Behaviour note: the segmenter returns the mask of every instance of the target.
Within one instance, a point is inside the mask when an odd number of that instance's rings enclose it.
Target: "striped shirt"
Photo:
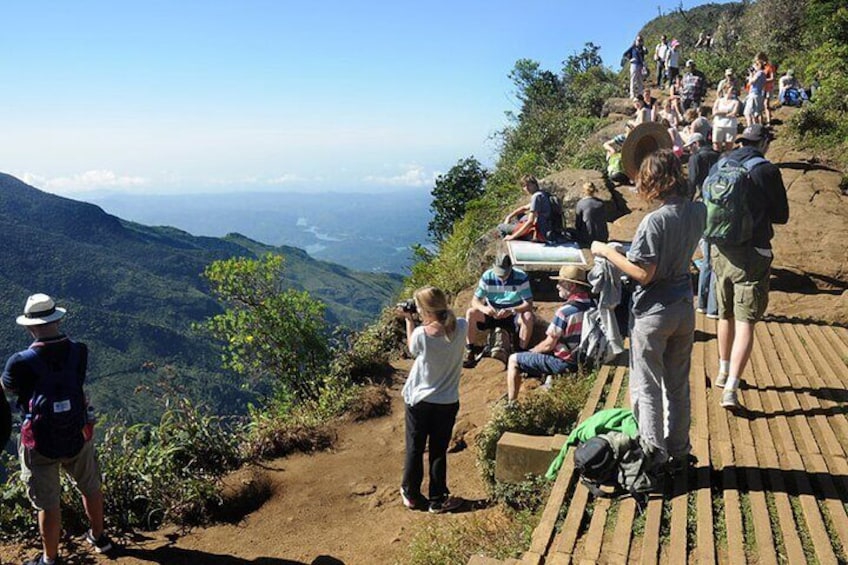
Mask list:
[[[564,305],[558,309],[546,332],[547,336],[559,338],[552,354],[565,362],[574,362],[575,353],[580,343],[584,312],[593,307],[593,301],[587,292],[579,291],[570,295]]]
[[[532,301],[532,294],[528,275],[520,269],[512,268],[510,274],[506,280],[502,280],[495,274],[493,269],[486,270],[481,278],[475,291],[475,297],[488,302],[488,304],[497,309],[515,307],[526,301]]]

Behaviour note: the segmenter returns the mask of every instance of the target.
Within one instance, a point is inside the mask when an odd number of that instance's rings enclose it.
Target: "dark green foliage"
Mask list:
[[[436,243],[441,242],[450,234],[456,221],[462,218],[465,213],[468,202],[480,196],[484,191],[487,172],[475,158],[472,156],[457,162],[447,173],[436,178],[435,185],[431,193],[433,199],[430,207],[433,217],[428,226],[428,232]]]
[[[308,293],[286,288],[282,256],[269,254],[262,259],[236,258],[212,263],[203,273],[210,284],[212,294],[224,305],[225,311],[215,315],[202,324],[202,328],[223,344],[223,361],[224,367],[248,378],[253,382],[270,383],[276,395],[298,401],[316,399],[323,384],[320,375],[329,362],[329,347],[323,315],[324,306],[310,297]]]

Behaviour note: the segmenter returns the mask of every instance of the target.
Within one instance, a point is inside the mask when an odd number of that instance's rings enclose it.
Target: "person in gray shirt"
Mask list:
[[[705,228],[706,209],[703,203],[687,199],[687,186],[679,159],[669,150],[660,150],[647,156],[641,164],[637,179],[637,189],[649,202],[658,201],[661,207],[646,215],[639,225],[630,249],[625,256],[603,242],[594,242],[590,248],[593,254],[607,259],[638,284],[633,294],[630,363],[630,393],[633,410],[639,424],[640,434],[656,465],[667,463],[669,471],[676,472],[684,470],[690,463],[689,429],[691,418],[689,375],[695,325],[692,290],[689,273],[689,263]],[[667,435],[664,430],[664,415],[667,411]]]
[[[584,197],[577,202],[575,209],[575,228],[577,232],[577,239],[581,246],[588,246],[593,241],[607,242],[609,238],[606,215],[605,203],[597,197],[597,188],[593,182],[586,182],[583,186]]]

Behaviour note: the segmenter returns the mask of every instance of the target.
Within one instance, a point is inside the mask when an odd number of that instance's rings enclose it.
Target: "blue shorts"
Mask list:
[[[531,376],[538,377],[577,371],[577,364],[564,361],[553,355],[530,352],[520,352],[516,354],[517,365],[519,369]]]

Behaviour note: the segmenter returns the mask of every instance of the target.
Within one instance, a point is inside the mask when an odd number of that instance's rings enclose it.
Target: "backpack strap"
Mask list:
[[[742,162],[742,166],[747,170],[750,175],[753,169],[759,165],[769,162],[765,157],[756,156],[746,160]]]

